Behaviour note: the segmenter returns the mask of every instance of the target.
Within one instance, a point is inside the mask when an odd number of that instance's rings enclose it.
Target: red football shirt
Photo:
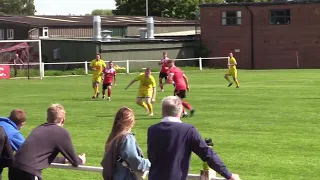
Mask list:
[[[102,72],[104,73],[104,79],[103,83],[111,83],[113,82],[113,78],[116,74],[116,70],[113,68],[107,68],[109,67],[105,68]]]
[[[184,73],[181,69],[175,66],[170,69],[169,69],[168,73],[173,75],[173,81],[175,82],[175,86],[176,90],[186,90],[186,85],[185,81],[183,77]]]
[[[167,57],[162,59],[161,60],[161,70],[159,71],[166,73],[168,72],[168,68],[167,61],[170,59]]]

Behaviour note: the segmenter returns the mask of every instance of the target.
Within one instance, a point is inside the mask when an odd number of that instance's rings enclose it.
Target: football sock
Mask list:
[[[163,88],[163,84],[161,82],[160,87],[162,90]]]
[[[153,107],[151,103],[146,103],[147,107],[149,111],[149,114],[152,114],[153,112]]]
[[[237,80],[235,80],[236,85],[239,86],[239,81]]]
[[[183,107],[187,108],[188,110],[192,110],[192,108],[190,104],[188,102],[184,101],[182,103]]]
[[[231,83],[230,79],[227,77],[225,77],[226,80],[230,83]]]
[[[137,104],[139,105],[145,109],[147,110],[148,108],[145,102],[141,102]]]
[[[98,87],[95,87],[94,92],[94,96],[96,97],[99,92],[99,91]]]
[[[102,92],[103,96],[105,96],[105,92],[106,90],[104,88]]]
[[[108,89],[108,97],[111,97],[111,89]]]

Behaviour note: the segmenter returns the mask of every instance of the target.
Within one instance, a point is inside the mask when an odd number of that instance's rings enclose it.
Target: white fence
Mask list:
[[[84,166],[81,165],[77,167],[75,167],[69,164],[62,164],[52,163],[50,166],[50,168],[64,169],[81,171],[85,171],[102,173],[103,168],[102,167]],[[225,178],[222,178],[216,177],[216,174],[212,169],[209,174],[208,171],[201,171],[205,173],[202,174],[201,172],[199,175],[195,174],[188,174],[187,180],[205,180],[203,179],[210,180],[225,180]]]
[[[34,68],[39,68],[40,74],[40,78],[42,79],[45,75],[45,66],[48,65],[82,65],[85,71],[85,75],[89,73],[89,66],[91,62],[86,61],[84,62],[66,62],[46,63],[42,63],[44,62],[38,63],[30,62],[29,64],[25,64],[25,65],[34,66]],[[197,61],[199,65],[199,70],[203,70],[203,60],[223,60],[225,61],[229,58],[227,57],[214,57],[204,58],[200,57],[198,58],[178,59],[173,59],[171,60],[178,61]],[[116,64],[120,63],[124,64],[124,66],[126,73],[130,73],[133,68],[130,68],[130,64],[133,63],[138,62],[142,64],[150,62],[158,62],[161,60],[124,60],[120,61],[113,61],[115,65]],[[14,64],[0,64],[3,65],[8,65],[12,66]],[[224,63],[227,64],[227,62]],[[104,61],[107,62],[109,61]]]

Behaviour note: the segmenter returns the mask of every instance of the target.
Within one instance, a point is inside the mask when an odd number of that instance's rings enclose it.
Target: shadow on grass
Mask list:
[[[312,99],[315,100],[320,99],[320,97],[309,97],[305,98],[297,98],[299,99],[312,100]]]
[[[69,101],[79,101],[92,102],[101,101],[105,101],[107,100],[102,100],[102,98],[94,99],[89,98],[91,97],[84,97],[82,98],[70,98],[62,99],[60,100]]]
[[[96,117],[109,118],[114,118],[114,115],[97,115]]]
[[[136,118],[136,121],[143,120],[159,120],[159,123],[161,119],[158,117],[151,117],[147,116],[145,117],[140,117]]]

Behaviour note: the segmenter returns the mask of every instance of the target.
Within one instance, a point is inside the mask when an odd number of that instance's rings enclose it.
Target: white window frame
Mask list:
[[[240,26],[242,23],[242,14],[240,10],[235,10],[237,11],[224,11],[222,12],[221,21],[222,26]],[[236,17],[227,17],[227,12],[231,12],[236,13]],[[229,24],[227,23],[227,19],[235,19],[236,21],[236,23],[234,24]]]
[[[7,29],[7,39],[11,39],[10,40],[14,39],[14,29]]]
[[[3,40],[5,39],[5,30],[4,29],[0,29],[0,39]]]

